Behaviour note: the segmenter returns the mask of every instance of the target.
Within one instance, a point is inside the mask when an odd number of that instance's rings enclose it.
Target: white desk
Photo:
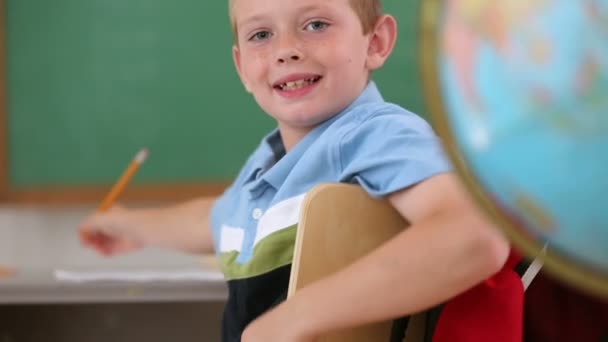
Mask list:
[[[201,257],[162,250],[148,249],[117,257],[105,258],[81,246],[76,232],[77,226],[93,209],[92,207],[64,208],[14,208],[2,207],[0,211],[0,264],[16,269],[17,273],[13,276],[0,280],[0,304],[90,303],[111,302],[186,301],[221,301],[226,299],[227,293],[226,286],[212,256]],[[153,279],[148,281],[106,280],[76,282],[57,278],[57,270],[62,270],[73,276],[99,276],[108,272],[115,272],[114,276],[127,275],[131,277],[153,275]],[[169,280],[177,276],[186,276],[181,281]]]

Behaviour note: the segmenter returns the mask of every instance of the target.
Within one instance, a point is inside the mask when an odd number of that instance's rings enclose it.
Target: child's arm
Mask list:
[[[213,247],[209,221],[209,214],[214,198],[200,198],[169,207],[149,209],[126,209],[115,207],[105,213],[97,213],[90,217],[81,224],[79,229],[81,240],[85,245],[90,247],[105,255],[113,255],[123,253],[147,246],[155,246],[180,250],[193,253],[213,253]]]
[[[454,175],[444,174],[426,180],[411,188],[393,194],[388,198],[392,204],[411,224],[409,228],[373,252],[341,271],[300,290],[291,298],[250,325],[245,332],[243,341],[308,341],[315,336],[327,331],[359,325],[374,321],[384,320],[424,310],[455,296],[484,280],[499,270],[507,259],[509,251],[509,244],[499,231],[476,209]]]

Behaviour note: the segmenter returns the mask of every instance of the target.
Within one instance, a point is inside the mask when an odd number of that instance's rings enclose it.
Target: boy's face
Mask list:
[[[232,13],[236,24],[238,41],[233,50],[234,60],[240,77],[247,90],[253,95],[262,109],[278,121],[282,134],[286,134],[290,131],[304,133],[349,105],[356,98],[366,85],[370,71],[379,65],[369,61],[371,35],[363,34],[360,20],[347,0],[236,0]]]

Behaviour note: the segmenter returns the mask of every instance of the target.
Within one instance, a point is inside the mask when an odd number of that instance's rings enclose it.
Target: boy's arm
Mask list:
[[[300,290],[291,298],[250,325],[244,333],[244,341],[273,340],[305,341],[324,332],[392,318],[421,311],[447,300],[475,285],[498,271],[507,259],[509,251],[509,244],[499,231],[478,211],[453,174],[443,174],[431,178],[405,190],[392,194],[389,198],[391,203],[412,225],[370,254],[337,273]]]
[[[80,225],[81,240],[86,245],[105,255],[113,255],[123,253],[146,246],[154,246],[179,250],[192,253],[213,253],[213,243],[210,229],[209,218],[211,208],[215,199],[207,197],[192,200],[168,207],[158,208],[134,209],[113,208],[107,212],[94,214]]]
[[[146,209],[159,212],[155,215],[149,215],[150,224],[146,233],[148,245],[180,250],[192,253],[212,253],[214,249],[210,225],[210,212],[215,198],[203,197],[168,207],[159,209]],[[141,213],[145,216],[145,211]]]

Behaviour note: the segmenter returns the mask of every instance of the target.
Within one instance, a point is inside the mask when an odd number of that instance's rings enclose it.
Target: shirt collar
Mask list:
[[[285,150],[281,138],[279,130],[275,128],[263,138],[260,145],[252,157],[253,166],[251,168],[247,178],[246,182],[257,179],[280,160],[285,154]]]
[[[263,147],[261,150],[261,154],[257,159],[262,163],[252,171],[257,173],[261,171],[262,178],[276,189],[280,188],[289,173],[303,154],[331,124],[341,117],[352,111],[356,107],[366,103],[380,102],[384,101],[375,83],[371,80],[358,97],[348,106],[340,112],[316,127],[301,140],[294,147],[289,153],[285,153],[285,149],[278,129],[274,130],[263,139]]]

